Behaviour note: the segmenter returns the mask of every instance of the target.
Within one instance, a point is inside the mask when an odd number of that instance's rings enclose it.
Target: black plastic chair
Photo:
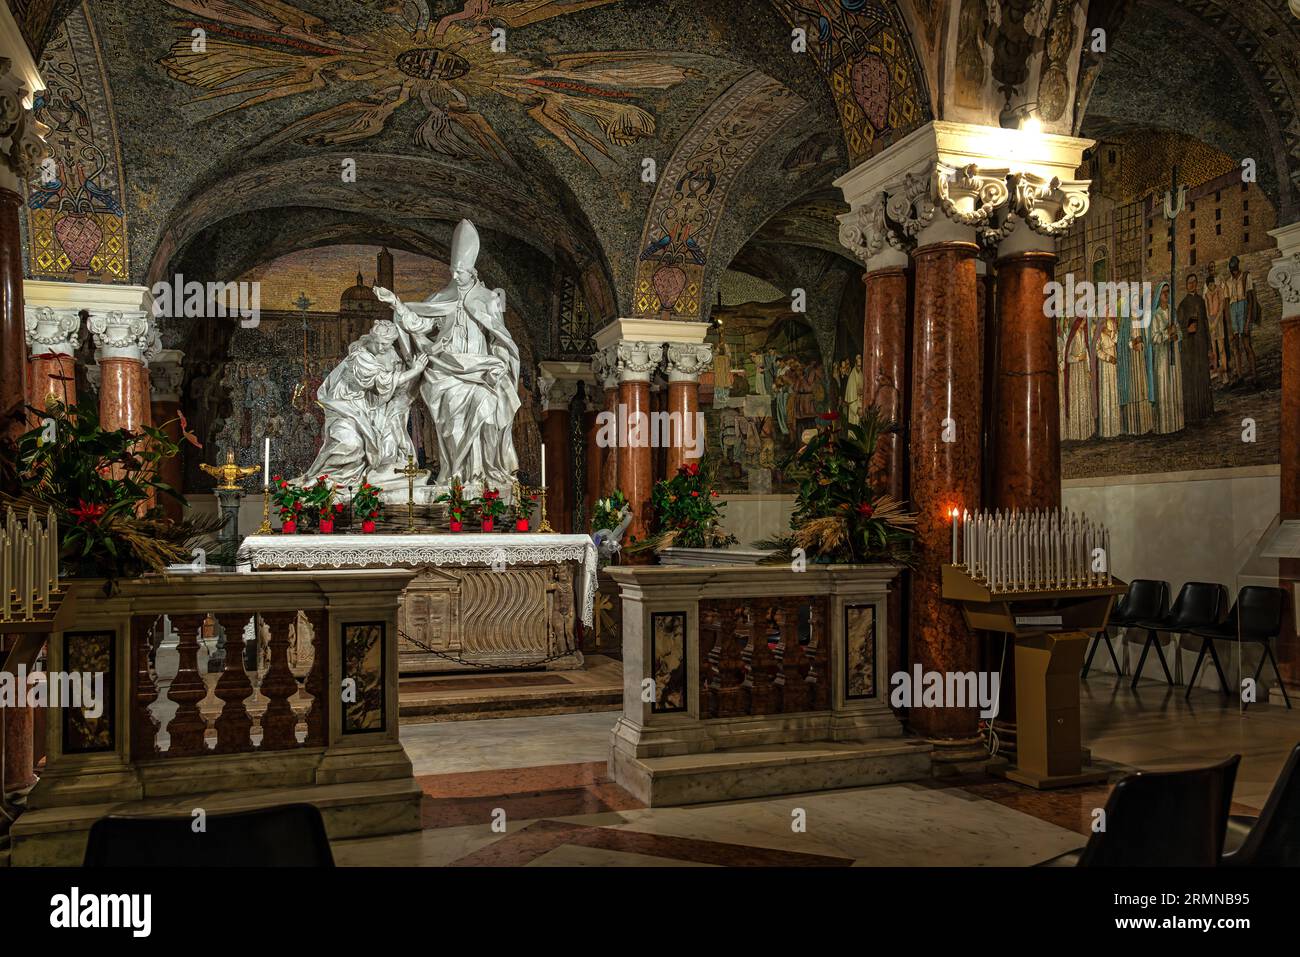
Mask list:
[[[1116,675],[1121,676],[1123,672],[1109,635],[1109,627],[1126,628],[1134,626],[1143,620],[1161,619],[1168,613],[1169,587],[1168,582],[1135,578],[1129,585],[1127,591],[1117,602],[1108,622],[1108,627],[1096,633],[1093,638],[1082,671],[1082,678],[1087,678],[1098,644],[1104,641],[1115,668]]]
[[[319,809],[309,804],[295,804],[244,812],[206,815],[205,830],[195,833],[192,817],[151,817],[111,816],[100,819],[91,828],[83,865],[89,867],[334,867],[332,855]]]
[[[1138,772],[1122,778],[1111,792],[1105,807],[1105,830],[1094,832],[1085,847],[1045,861],[1038,866],[1120,867],[1215,867],[1222,855],[1234,781],[1241,755],[1234,755],[1218,765],[1188,770],[1161,772]]]
[[[1132,688],[1136,689],[1149,650],[1153,645],[1169,685],[1174,683],[1157,636],[1159,630],[1174,633],[1189,633],[1198,628],[1216,624],[1221,618],[1227,603],[1227,589],[1218,583],[1188,582],[1183,585],[1168,615],[1137,621],[1137,626],[1148,631],[1139,660],[1133,675]],[[1222,680],[1222,670],[1215,654],[1215,664]],[[1224,684],[1225,694],[1227,688],[1225,679]]]
[[[1221,864],[1226,867],[1300,866],[1300,744],[1291,753],[1258,818],[1233,815],[1229,817],[1225,845],[1229,852],[1224,854]]]
[[[1286,707],[1291,709],[1291,703],[1270,644],[1280,636],[1284,610],[1286,605],[1285,592],[1279,588],[1263,586],[1245,586],[1239,591],[1237,599],[1226,617],[1220,623],[1192,629],[1192,634],[1205,640],[1188,683],[1189,692],[1194,683],[1207,649],[1217,668],[1226,694],[1228,690],[1214,645],[1218,641],[1259,643],[1264,649],[1253,677],[1257,686],[1266,658],[1272,665],[1280,685]]]

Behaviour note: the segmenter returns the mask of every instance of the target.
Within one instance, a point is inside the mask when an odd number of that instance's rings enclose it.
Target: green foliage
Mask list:
[[[659,481],[652,491],[651,504],[655,533],[643,546],[658,549],[672,546],[688,548],[724,548],[737,542],[735,535],[725,535],[718,529],[724,508],[717,501],[717,492],[712,487],[712,470],[702,470],[698,462],[680,466],[673,478]]]
[[[865,410],[859,423],[842,422],[838,413],[822,412],[818,428],[788,460],[787,470],[799,483],[791,523],[791,537],[763,544],[805,549],[811,557],[824,561],[861,563],[880,561],[910,562],[915,515],[905,510],[903,504],[874,488],[871,465],[884,435],[895,428],[874,405]]]
[[[454,476],[451,482],[448,491],[436,497],[434,501],[439,503],[444,502],[448,503],[449,520],[453,522],[463,522],[469,519],[472,507],[465,497],[465,491],[459,476]]]
[[[379,489],[364,479],[361,484],[354,492],[351,501],[352,513],[356,521],[376,520],[383,516],[384,504],[379,495]]]
[[[499,490],[491,489],[485,484],[480,495],[473,500],[471,507],[478,512],[481,520],[496,519],[504,516],[507,512],[507,505],[501,500]]]
[[[622,511],[629,507],[626,497],[621,491],[615,490],[607,497],[598,499],[594,505],[590,528],[591,533],[604,529],[615,530],[622,519]]]
[[[73,575],[113,579],[132,576],[190,559],[190,546],[197,537],[220,528],[219,518],[178,522],[168,519],[158,501],[165,495],[185,505],[185,499],[158,477],[162,463],[180,451],[166,431],[171,422],[135,431],[103,429],[95,405],[86,401],[72,408],[56,402],[44,410],[28,410],[40,423],[17,440],[15,475],[19,494],[4,496],[10,504],[54,511],[60,521],[61,557]],[[197,447],[202,447],[179,416],[182,438]]]
[[[305,490],[283,479],[281,475],[274,475],[275,489],[271,496],[271,502],[276,507],[282,522],[298,521],[305,504]]]
[[[337,499],[338,486],[329,480],[328,474],[323,474],[311,485],[302,491],[303,511],[321,521],[331,520],[343,511],[343,505]]]

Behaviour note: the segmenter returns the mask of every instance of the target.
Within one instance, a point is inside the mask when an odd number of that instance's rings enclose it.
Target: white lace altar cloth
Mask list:
[[[336,568],[414,567],[449,565],[543,563],[573,561],[581,563],[582,573],[578,578],[576,597],[584,625],[591,626],[599,556],[590,536],[576,534],[498,533],[450,533],[446,534],[290,535],[255,535],[245,538],[236,556],[237,571],[246,572],[262,570]]]

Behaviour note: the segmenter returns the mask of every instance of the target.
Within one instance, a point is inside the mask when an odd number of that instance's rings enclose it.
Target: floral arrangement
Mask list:
[[[379,494],[379,489],[364,479],[353,493],[351,501],[352,512],[354,520],[358,519],[362,522],[363,531],[374,531],[374,522],[382,517],[384,506]]]
[[[603,529],[615,530],[621,522],[623,511],[630,507],[626,497],[620,490],[615,490],[608,497],[597,499],[594,505],[590,529],[592,534]]]
[[[836,412],[821,412],[817,428],[805,434],[806,442],[790,457],[788,468],[799,483],[791,524],[792,535],[757,543],[758,547],[777,549],[771,560],[787,561],[792,550],[798,547],[815,560],[834,563],[911,562],[916,516],[901,502],[872,488],[872,462],[883,436],[894,428],[874,405],[865,410],[860,422],[842,425]]]
[[[481,494],[472,503],[486,529],[490,529],[495,519],[505,516],[507,512],[507,505],[501,500],[499,490],[489,488],[485,483]]]
[[[516,529],[520,531],[528,531],[528,524],[531,520],[538,498],[536,493],[524,494],[520,486],[516,486],[514,497],[508,509],[509,514],[516,524]]]
[[[652,491],[651,505],[654,531],[649,539],[632,545],[627,551],[634,553],[671,547],[700,548],[724,548],[739,541],[734,535],[723,534],[719,528],[723,507],[716,502],[717,492],[712,487],[712,475],[702,470],[697,462],[680,466],[673,478],[659,481]]]
[[[53,401],[45,410],[29,407],[28,412],[39,425],[19,437],[0,459],[5,493],[0,500],[17,508],[53,512],[59,520],[61,558],[67,573],[81,577],[105,577],[111,585],[118,578],[135,576],[189,559],[192,547],[220,528],[222,519],[214,516],[177,522],[167,517],[157,499],[165,495],[187,505],[185,499],[159,478],[161,465],[180,451],[166,430],[178,422],[182,439],[201,449],[182,415],[164,424],[135,431],[103,429],[94,403],[67,406]]]
[[[297,523],[304,504],[304,490],[300,487],[292,484],[278,474],[273,476],[274,488],[270,501],[275,505],[282,523]]]
[[[314,484],[303,490],[304,509],[317,517],[319,530],[326,533],[331,532],[336,516],[343,512],[344,507],[342,503],[337,501],[338,486],[329,481],[328,473],[319,476]]]
[[[471,504],[466,500],[464,487],[458,475],[451,480],[448,491],[436,497],[434,501],[438,503],[444,502],[448,503],[448,515],[454,531],[459,529],[459,527],[469,515],[471,510]]]

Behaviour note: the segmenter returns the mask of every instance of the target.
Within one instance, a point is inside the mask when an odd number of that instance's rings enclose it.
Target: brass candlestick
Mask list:
[[[408,455],[407,465],[403,468],[395,470],[399,474],[405,475],[408,479],[408,523],[407,534],[415,533],[413,508],[414,500],[413,492],[415,476],[422,472],[416,464],[413,456]]]
[[[550,525],[547,516],[546,508],[547,490],[543,485],[536,489],[539,497],[540,519],[537,530],[538,533],[554,533],[555,529]]]
[[[262,535],[267,535],[272,534],[273,530],[269,520],[269,485],[264,485],[263,491],[264,495],[263,510],[263,518],[261,524],[257,529],[255,534]]]

